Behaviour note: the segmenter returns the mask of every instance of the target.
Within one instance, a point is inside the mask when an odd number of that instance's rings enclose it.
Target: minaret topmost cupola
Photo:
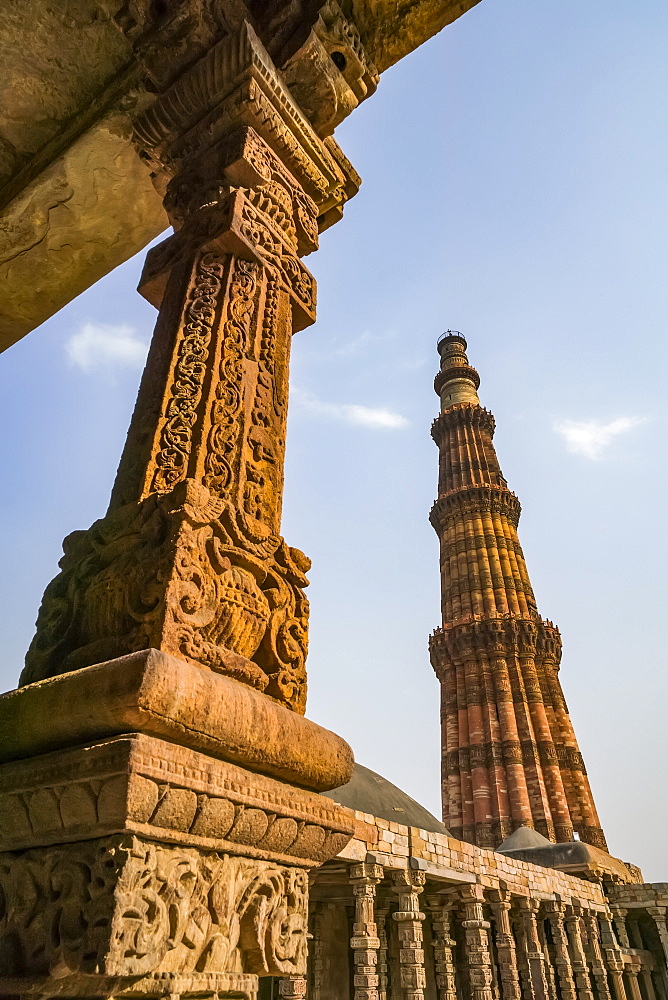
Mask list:
[[[468,403],[479,405],[477,390],[480,384],[480,379],[477,371],[469,365],[466,353],[467,343],[464,337],[457,331],[448,330],[439,338],[437,346],[440,357],[440,370],[435,379],[434,387],[441,400],[441,412],[459,403]]]

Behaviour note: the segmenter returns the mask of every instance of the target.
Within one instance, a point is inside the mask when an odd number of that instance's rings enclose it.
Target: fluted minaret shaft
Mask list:
[[[479,375],[468,363],[464,337],[450,332],[439,340],[441,367],[434,384],[441,401],[441,411],[431,431],[439,450],[439,494],[430,516],[440,540],[442,626],[431,636],[431,659],[442,689],[442,780],[444,821],[455,836],[482,847],[495,848],[518,826],[531,826],[555,842],[570,841],[576,832],[583,841],[607,849],[558,676],[562,645],[557,628],[539,617],[517,530],[521,508],[517,497],[507,488],[493,444],[494,416],[479,405]]]

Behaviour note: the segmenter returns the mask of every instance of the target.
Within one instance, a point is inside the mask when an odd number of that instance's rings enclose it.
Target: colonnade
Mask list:
[[[452,884],[434,879],[421,870],[383,868],[380,864],[357,863],[347,867],[347,881],[327,896],[319,894],[317,877],[310,913],[310,958],[307,978],[281,981],[278,996],[314,1000],[668,1000],[665,947],[668,942],[665,913],[652,915],[649,908],[630,916],[621,906],[589,908],[582,901],[553,894],[519,895],[503,885],[492,889],[476,883]]]

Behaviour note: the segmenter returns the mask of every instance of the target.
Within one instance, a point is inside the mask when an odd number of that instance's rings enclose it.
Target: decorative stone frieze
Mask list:
[[[163,841],[307,866],[335,857],[348,841],[354,829],[351,815],[328,799],[260,775],[253,775],[238,766],[144,735],[115,737],[105,742],[12,763],[0,771],[0,810],[5,818],[0,829],[0,850],[17,850],[105,836],[122,830]]]
[[[304,870],[185,847],[161,844],[128,833],[105,838],[0,855],[0,882],[4,899],[13,901],[0,917],[0,976],[33,984],[76,977],[80,988],[88,988],[89,996],[106,995],[143,977],[204,976],[225,971],[275,975],[298,974],[305,970],[308,879]],[[156,986],[157,995],[166,991]]]

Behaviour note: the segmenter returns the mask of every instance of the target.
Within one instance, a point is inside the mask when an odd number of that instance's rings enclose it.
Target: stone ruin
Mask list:
[[[155,332],[107,514],[91,527],[66,537],[60,573],[47,587],[19,687],[0,698],[0,994],[9,997],[141,998],[386,1000],[668,1000],[668,885],[645,885],[637,868],[609,856],[557,676],[560,649],[557,629],[538,616],[516,531],[520,505],[506,487],[492,444],[493,419],[477,402],[478,379],[459,334],[445,338],[437,385],[443,411],[433,427],[441,458],[440,494],[431,516],[441,542],[444,618],[431,641],[432,662],[443,687],[444,825],[401,791],[355,763],[347,743],[305,718],[309,559],[280,535],[290,339],[315,319],[315,282],[301,259],[317,249],[319,234],[338,221],[361,180],[332,136],[337,125],[376,89],[380,73],[475,4],[469,0],[12,0],[0,20],[0,300],[0,340],[6,348],[170,225],[174,232],[148,253],[139,291],[159,312]]]

